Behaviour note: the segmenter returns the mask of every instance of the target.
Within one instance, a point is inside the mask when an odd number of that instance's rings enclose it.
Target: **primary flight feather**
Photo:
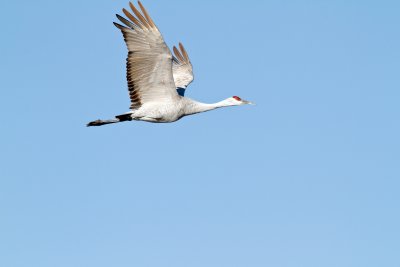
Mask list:
[[[140,10],[131,3],[129,3],[132,13],[125,9],[122,10],[127,19],[119,15],[116,15],[118,19],[123,25],[114,22],[114,25],[121,30],[128,49],[127,66],[127,78],[130,98],[131,102],[130,111],[124,114],[116,116],[110,120],[98,120],[88,123],[87,126],[102,126],[102,125],[134,120],[161,123],[174,122],[185,116],[207,111],[223,107],[244,105],[252,103],[235,96],[213,104],[207,104],[195,101],[184,96],[186,88],[194,79],[193,72],[193,68],[186,50],[180,42],[178,47],[173,47],[174,56],[164,41],[164,40],[159,30],[145,8],[140,1],[138,3]]]

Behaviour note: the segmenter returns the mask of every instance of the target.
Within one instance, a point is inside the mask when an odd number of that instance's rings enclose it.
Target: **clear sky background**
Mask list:
[[[125,78],[126,49],[120,33],[113,25],[114,15],[127,5],[127,1],[1,1],[0,83],[1,118],[0,187],[0,267],[106,267],[110,266],[183,267],[309,267],[400,266],[400,128],[399,124],[400,77],[400,1],[318,1],[314,0],[214,1],[142,0],[170,46],[182,41],[187,48],[195,69],[196,79],[186,94],[199,101],[215,102],[234,95],[256,102],[257,106],[228,108],[185,118],[174,124],[125,123],[97,128],[85,128],[86,122],[100,118],[104,119],[128,111],[129,103]]]

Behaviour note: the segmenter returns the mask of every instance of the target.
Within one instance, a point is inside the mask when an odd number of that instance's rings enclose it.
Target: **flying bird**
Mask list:
[[[133,13],[125,9],[122,10],[126,17],[125,18],[117,14],[117,18],[123,25],[114,22],[114,24],[122,33],[128,49],[127,66],[127,78],[130,98],[131,102],[130,111],[126,113],[109,120],[98,120],[88,123],[87,126],[99,126],[127,121],[143,121],[157,123],[164,123],[175,122],[183,117],[224,107],[252,104],[251,102],[244,100],[237,96],[233,96],[217,103],[211,104],[202,103],[185,97],[185,91],[187,87],[194,79],[192,65],[187,52],[183,45],[179,43],[178,47],[173,47],[173,55],[164,40],[162,35],[147,11],[139,0],[138,3],[140,10],[130,2],[129,5]]]

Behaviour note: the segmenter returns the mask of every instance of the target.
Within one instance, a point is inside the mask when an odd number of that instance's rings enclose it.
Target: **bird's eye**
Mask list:
[[[241,98],[237,96],[234,96],[232,97],[238,101],[241,101]]]

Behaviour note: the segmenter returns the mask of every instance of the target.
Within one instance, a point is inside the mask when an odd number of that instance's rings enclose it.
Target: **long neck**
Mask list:
[[[211,104],[203,103],[192,100],[189,100],[189,101],[185,108],[185,115],[190,115],[203,112],[210,111],[218,108],[230,106],[233,104],[229,103],[225,100],[215,103]]]

